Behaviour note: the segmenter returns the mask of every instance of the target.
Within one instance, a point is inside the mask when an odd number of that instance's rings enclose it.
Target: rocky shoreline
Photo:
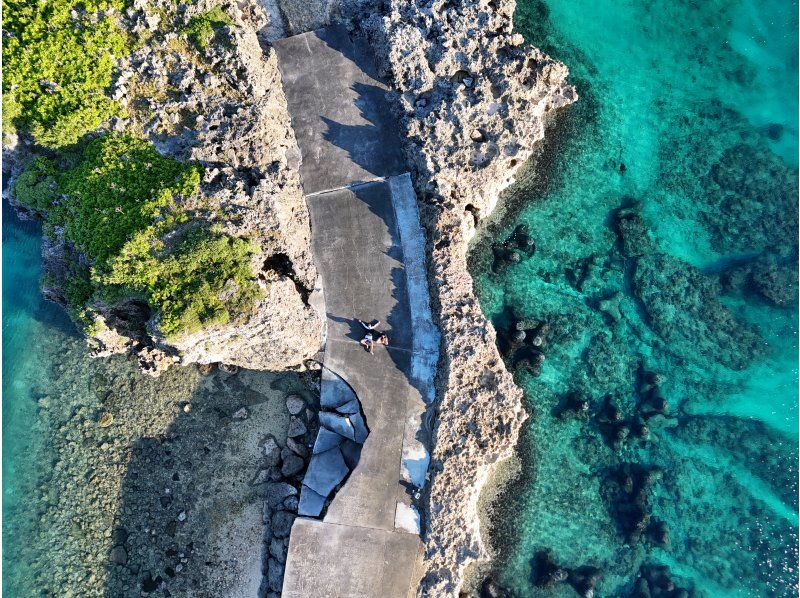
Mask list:
[[[503,190],[513,183],[516,174],[543,137],[548,114],[577,100],[576,92],[566,81],[567,67],[525,44],[521,36],[513,32],[514,2],[494,3],[494,9],[469,0],[452,3],[434,2],[422,6],[393,1],[387,16],[366,26],[384,61],[384,68],[400,94],[397,104],[407,141],[405,151],[412,169],[427,237],[428,267],[434,307],[442,335],[442,345],[426,518],[424,575],[419,591],[421,595],[456,595],[463,590],[470,566],[491,557],[480,533],[479,501],[488,481],[502,462],[512,456],[525,415],[521,390],[514,383],[497,350],[495,331],[480,309],[467,266],[467,250],[477,224],[492,213]]]

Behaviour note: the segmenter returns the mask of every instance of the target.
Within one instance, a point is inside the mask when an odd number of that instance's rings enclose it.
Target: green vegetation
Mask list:
[[[208,326],[227,323],[237,315],[249,312],[260,295],[260,290],[254,280],[250,260],[257,249],[250,243],[207,227],[187,231],[172,252],[160,252],[145,236],[139,237],[125,247],[122,255],[113,262],[110,274],[104,278],[105,282],[142,292],[160,313],[160,328],[165,335],[194,332]]]
[[[204,51],[218,29],[224,26],[232,24],[232,19],[222,7],[218,5],[207,11],[194,16],[190,20],[184,29],[184,32],[188,38],[195,46]]]
[[[51,161],[39,157],[17,180],[13,192],[18,201],[47,213],[46,228],[52,232],[56,226],[62,229],[64,236],[91,264],[91,268],[82,268],[76,264],[64,285],[65,294],[73,310],[78,313],[98,298],[112,304],[124,297],[136,296],[145,299],[160,316],[160,329],[167,336],[191,332],[210,325],[228,322],[252,309],[260,291],[254,280],[250,260],[257,250],[250,242],[230,236],[215,227],[191,225],[181,199],[198,193],[201,168],[159,154],[147,141],[128,135],[107,135],[88,142],[75,166],[59,174]]]
[[[53,162],[47,158],[39,157],[34,160],[23,173],[19,175],[15,181],[14,193],[16,200],[27,206],[40,211],[46,211],[52,208],[53,202],[56,198],[57,183],[56,179],[57,171]]]
[[[154,234],[163,233],[186,219],[186,215],[175,201],[175,195],[190,196],[198,192],[201,172],[197,165],[189,165],[159,154],[151,144],[144,140],[127,135],[107,135],[91,141],[87,146],[79,163],[60,177],[58,191],[68,196],[50,212],[50,223],[66,227],[66,237],[75,243],[77,249],[91,259],[97,268],[102,269],[111,257],[117,255],[125,244],[138,233],[152,227]]]
[[[125,0],[3,0],[3,129],[7,134],[19,129],[30,132],[37,143],[52,148],[73,144],[85,134],[96,129],[103,121],[120,112],[120,106],[105,94],[111,82],[115,59],[128,53],[127,37],[116,22],[116,15],[125,5]]]

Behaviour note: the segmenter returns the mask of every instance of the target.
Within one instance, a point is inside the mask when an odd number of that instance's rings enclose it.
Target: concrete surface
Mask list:
[[[344,436],[363,441],[363,447],[349,439],[340,441],[323,428],[301,495],[301,513],[319,513],[321,496],[342,472],[339,453],[352,471],[331,497],[322,521],[298,518],[292,530],[283,589],[285,596],[404,597],[416,589],[415,564],[421,554],[420,518],[411,495],[423,484],[428,461],[420,419],[432,396],[439,337],[431,319],[424,259],[424,242],[411,180],[406,171],[385,95],[386,87],[376,78],[366,46],[352,41],[342,27],[333,27],[275,42],[286,96],[301,155],[300,173],[311,218],[313,255],[320,276],[326,322],[326,340],[321,395],[321,423]],[[357,320],[382,320],[378,329],[389,334],[390,346],[376,346],[374,356],[358,344],[366,332]],[[369,434],[356,434],[362,412]],[[333,413],[350,414],[348,421]]]
[[[282,594],[283,598],[321,598],[325,597],[348,598],[405,598],[410,595],[408,581],[415,576],[418,539],[416,535],[332,524],[308,519],[296,519],[290,539],[289,552],[291,557],[287,561]]]
[[[293,127],[302,156],[300,173],[305,195],[403,173],[407,170],[402,155],[393,120],[384,97],[388,87],[378,79],[369,49],[351,41],[344,27],[338,25],[276,41],[274,45],[278,56],[280,69]]]

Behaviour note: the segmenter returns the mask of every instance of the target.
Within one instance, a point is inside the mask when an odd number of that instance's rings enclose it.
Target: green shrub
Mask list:
[[[252,243],[204,226],[185,232],[172,250],[164,251],[162,242],[153,242],[144,235],[139,236],[126,246],[119,257],[113,261],[110,273],[101,280],[107,284],[144,293],[149,299],[150,305],[160,313],[160,329],[167,336],[194,332],[214,324],[225,324],[251,311],[255,302],[260,296],[260,290],[254,279],[250,259],[258,250]]]
[[[57,196],[56,190],[57,186],[56,176],[57,172],[52,160],[42,157],[35,159],[27,169],[16,178],[13,187],[13,195],[18,202],[28,207],[41,211],[46,211],[52,208],[53,202]]]
[[[213,227],[192,225],[181,200],[198,193],[201,171],[198,165],[186,164],[160,154],[147,141],[128,135],[107,135],[88,142],[73,168],[59,174],[52,162],[42,158],[35,160],[17,180],[13,190],[17,200],[47,213],[46,228],[62,227],[65,238],[91,262],[91,270],[73,263],[63,288],[72,312],[77,314],[97,299],[113,304],[124,298],[135,296],[146,300],[160,316],[160,329],[168,336],[191,332],[210,325],[226,323],[249,312],[260,294],[250,263],[257,249],[252,243],[229,235]]]
[[[106,95],[111,82],[115,60],[128,52],[127,38],[114,18],[125,5],[125,0],[3,0],[3,130],[11,133],[18,127],[30,131],[37,143],[52,148],[73,144],[85,134],[96,129],[103,121],[120,112],[120,106]]]
[[[195,46],[204,51],[218,29],[224,26],[232,24],[232,19],[222,7],[218,5],[207,11],[194,16],[189,21],[183,31]]]
[[[65,227],[67,238],[75,243],[77,249],[89,257],[97,269],[102,269],[110,257],[117,255],[125,244],[136,235],[157,223],[161,229],[170,228],[187,218],[175,200],[175,194],[190,196],[198,192],[201,172],[199,166],[182,163],[158,153],[150,142],[128,135],[107,135],[89,142],[79,163],[60,177],[58,190],[67,197],[52,209],[51,218],[53,223]]]

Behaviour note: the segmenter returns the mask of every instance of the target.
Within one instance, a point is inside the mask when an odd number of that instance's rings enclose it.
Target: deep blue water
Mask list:
[[[797,314],[797,180],[798,150],[797,3],[774,1],[519,0],[514,24],[528,41],[568,64],[581,99],[557,117],[541,156],[504,199],[508,211],[487,225],[475,242],[471,259],[481,304],[503,336],[517,321],[526,319],[527,337],[542,336],[545,359],[537,377],[528,366],[514,368],[532,414],[520,442],[523,477],[510,487],[495,517],[494,542],[499,549],[498,580],[516,595],[577,595],[568,582],[543,587],[541,553],[548,550],[554,563],[569,569],[598,567],[597,596],[629,595],[643,566],[667,565],[677,586],[707,596],[797,596],[798,319]],[[493,252],[522,223],[536,243],[536,254],[513,265],[493,264]],[[513,348],[507,351],[510,366],[520,358]],[[566,408],[587,406],[581,417]],[[660,385],[647,384],[657,374]]]

